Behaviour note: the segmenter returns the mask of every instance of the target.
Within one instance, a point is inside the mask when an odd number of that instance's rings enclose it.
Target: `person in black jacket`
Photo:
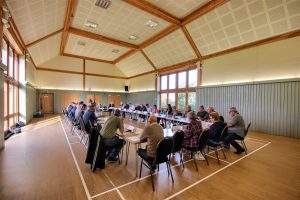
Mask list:
[[[210,126],[209,137],[209,142],[215,144],[220,140],[221,134],[226,125],[225,123],[221,121],[218,113],[216,112],[211,112],[209,116],[210,120],[213,124]]]

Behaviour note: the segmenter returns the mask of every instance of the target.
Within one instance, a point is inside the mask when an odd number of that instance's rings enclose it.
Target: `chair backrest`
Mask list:
[[[224,138],[228,131],[228,128],[226,124],[222,131],[220,135],[220,140],[218,141],[223,141]]]
[[[209,129],[205,129],[201,134],[198,139],[198,147],[197,149],[201,151],[202,150],[204,149],[207,143],[209,136]]]
[[[156,149],[156,156],[154,160],[154,162],[157,161],[162,160],[170,154],[172,153],[172,150],[174,145],[174,141],[172,137],[166,137],[162,139],[161,139],[159,143],[157,144]]]
[[[82,116],[81,117],[80,116],[78,120],[80,127],[81,131],[86,132],[86,130]]]
[[[174,144],[174,146],[172,152],[176,152],[180,150],[181,150],[182,146],[182,144],[184,137],[184,132],[180,130],[179,130],[175,132],[173,136]]]
[[[251,127],[251,122],[250,122],[245,130],[245,136],[244,136],[245,138],[249,130],[250,125]]]

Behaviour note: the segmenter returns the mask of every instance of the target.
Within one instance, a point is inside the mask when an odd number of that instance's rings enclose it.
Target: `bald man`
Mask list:
[[[147,149],[139,149],[138,152],[142,157],[153,158],[154,160],[156,149],[156,147],[159,141],[164,138],[164,133],[162,128],[157,122],[157,118],[154,116],[150,116],[150,117],[148,120],[149,125],[146,126],[140,138],[141,142],[146,142],[147,140]]]

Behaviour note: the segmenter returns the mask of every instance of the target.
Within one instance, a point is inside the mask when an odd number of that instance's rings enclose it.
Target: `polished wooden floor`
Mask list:
[[[84,145],[80,143],[77,135],[70,135],[70,128],[60,116],[50,115],[38,120],[23,128],[22,133],[14,136],[5,142],[5,149],[0,152],[0,199],[99,199],[141,199],[145,200],[150,199],[249,199],[281,199],[296,200],[300,199],[300,140],[250,132],[246,144],[249,150],[248,155],[235,155],[232,149],[226,153],[228,159],[224,160],[222,155],[219,157],[223,160],[219,166],[212,152],[209,158],[210,166],[203,161],[198,161],[199,173],[195,169],[194,163],[185,157],[185,168],[180,167],[178,154],[172,160],[172,170],[175,180],[174,185],[168,176],[165,166],[161,166],[159,173],[154,176],[156,190],[152,193],[151,182],[148,169],[143,168],[142,179],[135,178],[135,157],[133,145],[130,150],[129,161],[127,167],[124,162],[120,165],[116,163],[106,163],[106,170],[97,170],[94,174],[90,170],[90,166],[84,163],[86,149]],[[125,120],[126,123],[136,125],[142,128],[144,124],[129,120]]]

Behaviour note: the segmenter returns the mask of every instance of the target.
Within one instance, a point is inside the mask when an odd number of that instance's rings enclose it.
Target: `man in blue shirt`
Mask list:
[[[83,117],[83,121],[86,129],[89,133],[90,127],[91,129],[89,122],[90,120],[93,125],[96,122],[97,118],[95,114],[95,104],[91,104],[88,106],[88,110],[84,113]]]

